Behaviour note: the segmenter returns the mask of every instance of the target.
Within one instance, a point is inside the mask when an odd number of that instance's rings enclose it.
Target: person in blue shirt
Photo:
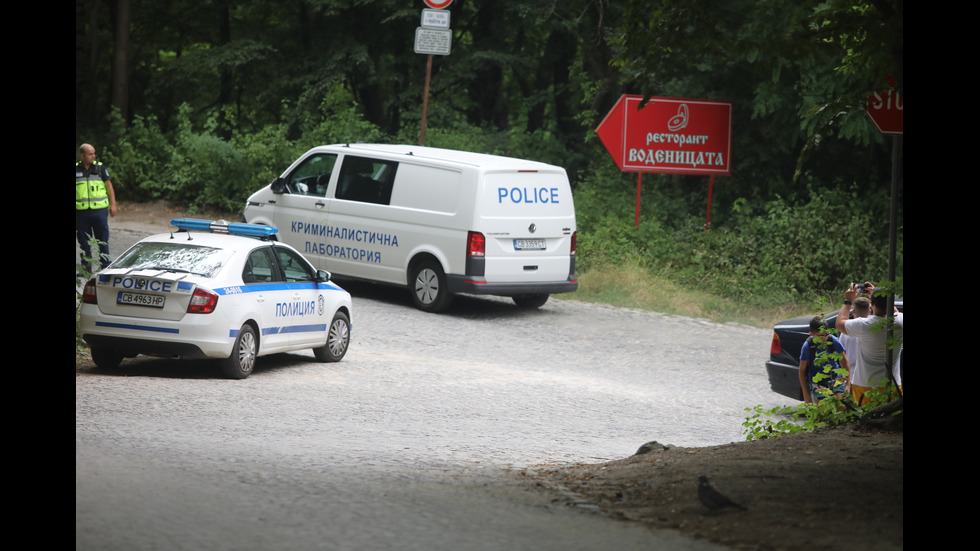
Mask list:
[[[802,391],[805,403],[816,403],[825,398],[832,395],[839,398],[848,392],[848,376],[840,374],[838,370],[842,368],[849,373],[849,364],[845,353],[846,349],[835,335],[831,334],[827,323],[819,316],[815,316],[809,323],[809,337],[801,348],[799,374]],[[830,393],[822,392],[826,388]]]

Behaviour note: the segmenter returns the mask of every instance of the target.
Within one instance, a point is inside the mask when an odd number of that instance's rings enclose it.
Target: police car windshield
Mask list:
[[[180,243],[143,242],[138,244],[119,257],[112,265],[112,269],[145,270],[160,270],[182,272],[187,272],[207,277],[214,277],[233,252],[217,248]]]

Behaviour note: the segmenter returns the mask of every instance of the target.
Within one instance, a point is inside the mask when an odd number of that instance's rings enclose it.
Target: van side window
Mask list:
[[[326,192],[330,177],[336,162],[337,154],[317,154],[308,158],[289,175],[286,186],[290,193],[294,194],[324,197]]]
[[[352,156],[345,156],[340,172],[337,191],[335,197],[339,199],[388,205],[390,202],[395,175],[398,163],[394,161],[389,161]]]

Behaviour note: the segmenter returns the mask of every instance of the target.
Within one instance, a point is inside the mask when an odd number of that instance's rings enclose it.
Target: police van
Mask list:
[[[244,213],[245,222],[278,226],[280,239],[296,248],[319,269],[329,270],[336,278],[356,279],[408,287],[414,304],[423,311],[444,311],[457,293],[508,296],[521,306],[540,307],[552,293],[574,292],[578,285],[575,270],[576,230],[573,199],[565,170],[557,166],[520,159],[419,146],[364,144],[338,144],[316,147],[303,154],[280,177],[248,198]]]

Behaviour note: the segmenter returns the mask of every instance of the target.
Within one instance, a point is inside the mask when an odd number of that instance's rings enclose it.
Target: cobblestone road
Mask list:
[[[705,549],[705,545],[578,511],[557,510],[514,475],[517,469],[544,464],[605,461],[630,455],[649,440],[683,446],[715,445],[740,440],[745,407],[782,405],[786,401],[769,391],[762,364],[768,349],[770,331],[555,299],[536,311],[520,311],[508,300],[458,297],[449,313],[434,316],[413,309],[402,289],[349,285],[355,300],[351,349],[340,364],[317,364],[310,351],[262,358],[253,376],[243,381],[224,380],[213,363],[128,359],[121,374],[81,368],[76,375],[76,549],[594,549],[612,544],[621,549],[646,549],[658,541],[674,548]]]

